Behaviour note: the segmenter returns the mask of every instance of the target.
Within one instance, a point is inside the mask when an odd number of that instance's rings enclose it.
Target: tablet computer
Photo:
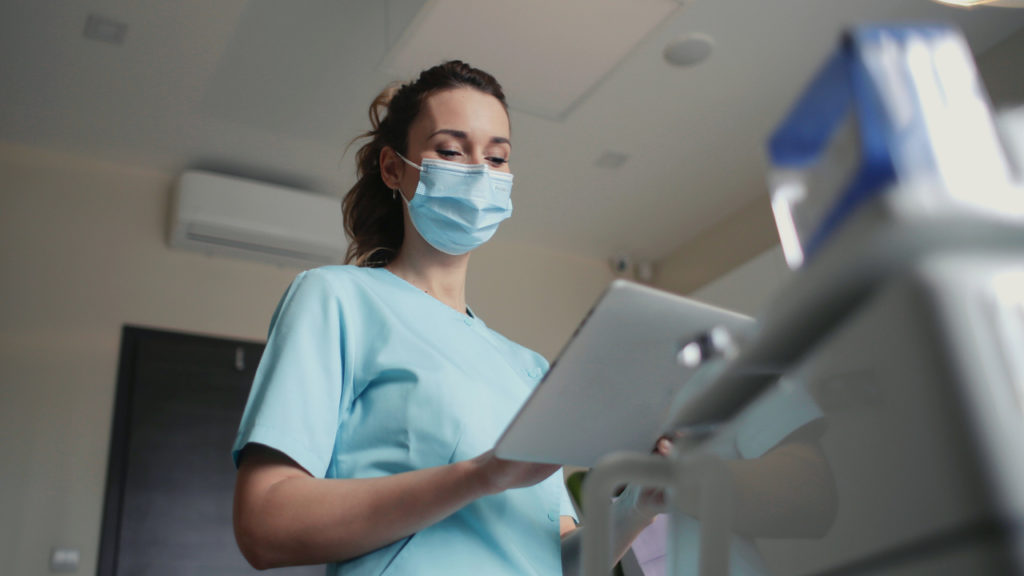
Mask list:
[[[622,450],[649,452],[664,431],[660,429],[672,400],[694,371],[676,361],[680,348],[713,327],[722,326],[737,334],[748,334],[755,326],[752,318],[634,282],[620,279],[613,281],[590,311],[497,442],[494,453],[503,459],[592,467],[603,455]]]

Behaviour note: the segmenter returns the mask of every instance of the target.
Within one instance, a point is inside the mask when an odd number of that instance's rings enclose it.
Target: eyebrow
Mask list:
[[[439,129],[430,135],[429,139],[439,134],[446,134],[464,140],[468,140],[468,135],[465,131],[450,129]],[[493,144],[510,144],[510,140],[504,137],[496,136],[491,138],[490,142]]]

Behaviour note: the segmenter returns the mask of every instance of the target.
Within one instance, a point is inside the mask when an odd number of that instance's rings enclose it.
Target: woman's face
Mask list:
[[[472,88],[463,87],[434,93],[423,102],[420,112],[410,127],[406,157],[412,162],[418,164],[426,157],[468,164],[485,164],[496,171],[509,172],[508,162],[511,150],[509,118],[502,104],[494,97]],[[419,172],[396,157],[397,164],[382,167],[386,183],[392,188],[398,187],[410,202],[419,180]],[[388,176],[398,182],[388,182]]]

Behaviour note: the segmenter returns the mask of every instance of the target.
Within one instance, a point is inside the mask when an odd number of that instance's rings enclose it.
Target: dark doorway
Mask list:
[[[230,451],[264,344],[175,333],[128,326],[123,329],[98,570],[98,576],[147,574],[154,576],[194,574],[247,575],[256,573],[243,558],[235,542],[232,525],[232,498],[235,473]],[[324,574],[323,565],[271,571],[278,574]]]

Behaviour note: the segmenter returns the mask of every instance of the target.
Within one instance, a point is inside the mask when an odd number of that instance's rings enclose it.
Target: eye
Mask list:
[[[453,158],[461,154],[457,150],[439,149],[435,151],[438,155],[444,158]]]
[[[499,157],[487,157],[486,160],[490,163],[495,166],[501,166],[505,165],[509,161],[505,158]]]

